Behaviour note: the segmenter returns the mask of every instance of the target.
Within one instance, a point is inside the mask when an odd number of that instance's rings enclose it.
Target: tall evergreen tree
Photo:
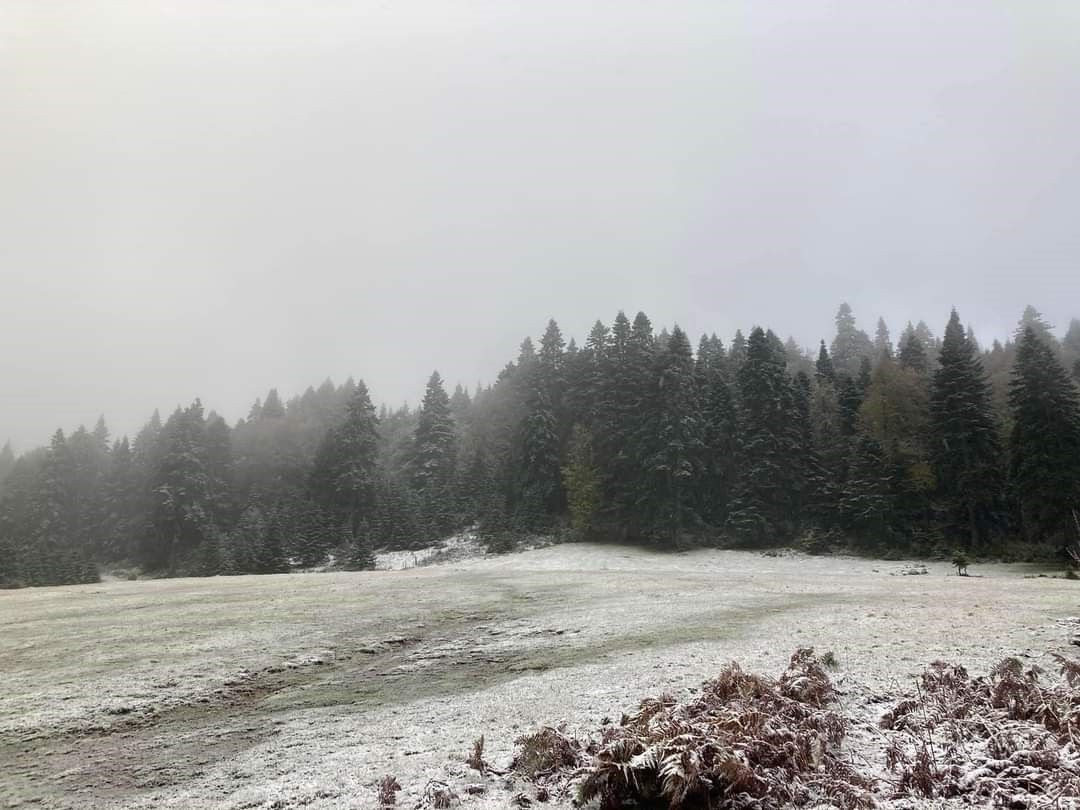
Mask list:
[[[873,345],[866,333],[858,328],[851,307],[846,303],[842,303],[835,318],[836,328],[836,335],[832,343],[831,350],[832,361],[838,373],[845,372],[853,376],[858,374],[862,358],[873,356]]]
[[[684,527],[696,523],[698,519],[694,512],[694,494],[700,478],[703,443],[699,396],[692,352],[686,334],[676,325],[654,360],[653,384],[643,398],[642,435],[637,438],[642,451],[643,485],[638,507],[651,525],[655,536],[665,536],[673,546]]]
[[[821,339],[818,357],[816,362],[815,371],[815,375],[819,381],[826,380],[834,385],[836,381],[836,372],[824,340]]]
[[[592,533],[601,498],[600,479],[593,457],[591,436],[585,428],[579,424],[574,426],[569,447],[567,462],[563,470],[563,477],[568,503],[570,526],[577,538],[583,540],[588,539]]]
[[[798,528],[799,515],[794,514],[793,493],[797,485],[790,428],[793,414],[793,400],[790,380],[786,373],[781,345],[774,335],[756,327],[751,333],[747,346],[747,359],[737,373],[739,397],[739,472],[727,525],[735,534],[750,542],[758,544],[789,539]]]
[[[1014,424],[1011,440],[1010,480],[1017,507],[1021,531],[1028,541],[1062,545],[1073,538],[1072,510],[1080,510],[1080,393],[1051,348],[1034,325],[1025,327],[1018,346],[1009,397],[1014,416]]]
[[[921,374],[926,374],[929,369],[929,365],[924,345],[917,335],[913,331],[909,334],[906,333],[901,343],[899,354],[899,361],[901,366]]]
[[[15,463],[15,456],[9,440],[0,449],[0,486],[10,473]]]
[[[701,467],[698,491],[697,513],[704,522],[716,527],[723,526],[727,518],[728,506],[735,477],[736,423],[736,412],[722,346],[717,339],[711,338],[707,352],[703,355],[699,352],[697,376],[701,411]]]
[[[747,358],[747,341],[741,330],[737,329],[733,338],[729,354],[730,370],[733,375],[738,373],[738,371]]]
[[[931,457],[939,495],[944,499],[951,517],[950,530],[961,538],[967,548],[984,547],[990,531],[999,520],[1001,487],[1001,457],[988,380],[974,347],[967,337],[954,308],[947,324],[939,358],[939,367],[933,378],[930,401],[931,430],[932,434]]]
[[[456,459],[456,432],[448,398],[440,374],[435,370],[429,379],[419,413],[414,440],[414,448],[412,464],[412,478],[417,489],[434,497],[444,497],[446,488],[452,480]]]
[[[884,318],[879,318],[877,324],[874,342],[874,349],[875,357],[878,362],[885,358],[891,359],[893,355],[893,348],[889,330]]]
[[[311,477],[312,494],[320,501],[343,516],[353,539],[359,536],[362,519],[373,510],[376,490],[376,474],[378,446],[378,420],[366,386],[362,380],[357,382],[353,395],[348,404],[344,423],[328,431],[315,456]]]

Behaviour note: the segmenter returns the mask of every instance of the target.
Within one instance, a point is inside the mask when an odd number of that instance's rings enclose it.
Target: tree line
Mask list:
[[[376,409],[363,381],[326,382],[285,403],[273,389],[233,426],[196,400],[162,420],[156,412],[133,439],[112,440],[103,418],[92,430],[56,431],[49,445],[16,457],[8,444],[0,452],[0,583],[9,586],[95,582],[103,566],[127,566],[162,575],[273,573],[325,565],[369,569],[375,548],[417,548],[475,524],[491,548],[505,547],[516,534],[562,531],[577,538],[649,543],[667,548],[721,541],[756,546],[797,543],[812,550],[840,545],[880,554],[930,554],[958,548],[976,554],[1055,555],[1076,541],[1080,486],[1080,321],[1073,320],[1061,341],[1033,307],[1025,309],[1013,340],[982,348],[954,309],[939,339],[924,323],[908,324],[895,344],[883,320],[870,338],[845,303],[837,312],[834,338],[813,354],[759,326],[725,343],[714,334],[702,336],[695,351],[679,326],[656,333],[645,313],[594,325],[581,347],[551,320],[537,345],[528,337],[491,386],[448,391],[436,371],[418,408]]]

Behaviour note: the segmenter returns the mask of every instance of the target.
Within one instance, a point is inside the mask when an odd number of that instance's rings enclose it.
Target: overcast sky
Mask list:
[[[830,335],[835,308],[846,299],[868,332],[881,314],[897,334],[906,320],[923,318],[939,333],[954,304],[984,343],[1007,334],[1029,301],[1061,328],[1080,311],[1080,2],[757,2],[743,4],[560,0],[480,2],[194,2],[4,2],[0,7],[0,434],[22,451],[104,413],[115,434],[135,431],[156,406],[165,413],[197,396],[232,422],[272,385],[286,397],[326,378],[363,377],[377,402],[417,401],[433,367],[453,382],[491,381],[525,334],[539,334],[550,316],[579,340],[594,320],[644,308],[657,326],[680,322],[692,335],[764,324],[809,346]]]

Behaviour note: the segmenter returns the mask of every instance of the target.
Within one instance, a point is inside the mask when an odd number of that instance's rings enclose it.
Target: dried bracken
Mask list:
[[[833,688],[813,650],[799,649],[778,681],[743,672],[737,664],[729,664],[716,679],[705,683],[698,698],[681,704],[668,695],[647,699],[618,726],[604,726],[597,742],[582,747],[551,728],[519,741],[518,772],[531,776],[538,773],[557,774],[567,781],[578,779],[579,802],[598,800],[603,808],[630,806],[670,807],[753,808],[757,810],[818,804],[842,808],[872,807],[871,783],[838,755],[845,732],[844,720],[825,706],[833,699]],[[570,754],[584,752],[588,760],[580,774],[568,771],[578,763]]]
[[[894,791],[897,796],[945,798],[960,797],[994,806],[1027,808],[1039,802],[1052,804],[1064,798],[1080,796],[1080,688],[1080,663],[1055,655],[1064,682],[1048,686],[1039,680],[1045,673],[1037,667],[1026,668],[1017,658],[1006,658],[993,668],[987,678],[971,678],[963,667],[936,662],[922,675],[917,694],[900,702],[883,716],[880,726],[893,732],[887,753],[887,766],[895,775]]]
[[[533,780],[547,776],[564,769],[577,767],[581,762],[582,747],[578,741],[567,735],[560,729],[545,726],[537,733],[519,737],[516,741],[519,750],[513,761],[513,770]]]
[[[417,806],[421,808],[431,808],[435,810],[444,810],[453,806],[457,800],[457,796],[446,782],[435,780],[429,780],[424,789],[420,802]]]
[[[380,806],[392,806],[396,804],[396,793],[402,789],[396,778],[392,775],[386,775],[379,781],[378,788],[378,799]]]
[[[478,739],[474,741],[472,750],[466,760],[467,764],[473,769],[478,771],[482,774],[486,772],[487,768],[487,764],[483,758],[484,746],[485,743],[483,734]]]

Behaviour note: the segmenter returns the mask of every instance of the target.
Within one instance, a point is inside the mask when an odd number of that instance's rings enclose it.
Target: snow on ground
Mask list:
[[[0,593],[0,806],[150,808],[375,808],[377,779],[392,773],[403,786],[397,805],[415,807],[429,779],[447,781],[462,798],[461,808],[505,808],[516,789],[469,770],[463,761],[475,737],[485,735],[487,760],[506,763],[516,737],[543,724],[567,723],[568,732],[585,735],[652,693],[686,693],[733,659],[748,670],[777,675],[798,645],[833,651],[841,664],[836,678],[848,711],[876,718],[881,700],[904,692],[927,663],[940,657],[981,673],[1008,653],[1042,661],[1052,651],[1066,652],[1080,585],[1063,579],[1023,578],[1029,567],[973,564],[970,578],[951,577],[948,564],[927,563],[925,576],[901,576],[911,564],[844,558],[707,550],[675,555],[596,545],[565,545],[393,571],[124,582]],[[876,740],[853,736],[861,754],[877,762]],[[466,795],[469,783],[484,785],[484,795]]]
[[[460,561],[474,557],[482,556],[485,552],[474,531],[468,531],[448,538],[440,545],[413,550],[376,552],[376,570],[387,571],[396,571],[436,562]]]

